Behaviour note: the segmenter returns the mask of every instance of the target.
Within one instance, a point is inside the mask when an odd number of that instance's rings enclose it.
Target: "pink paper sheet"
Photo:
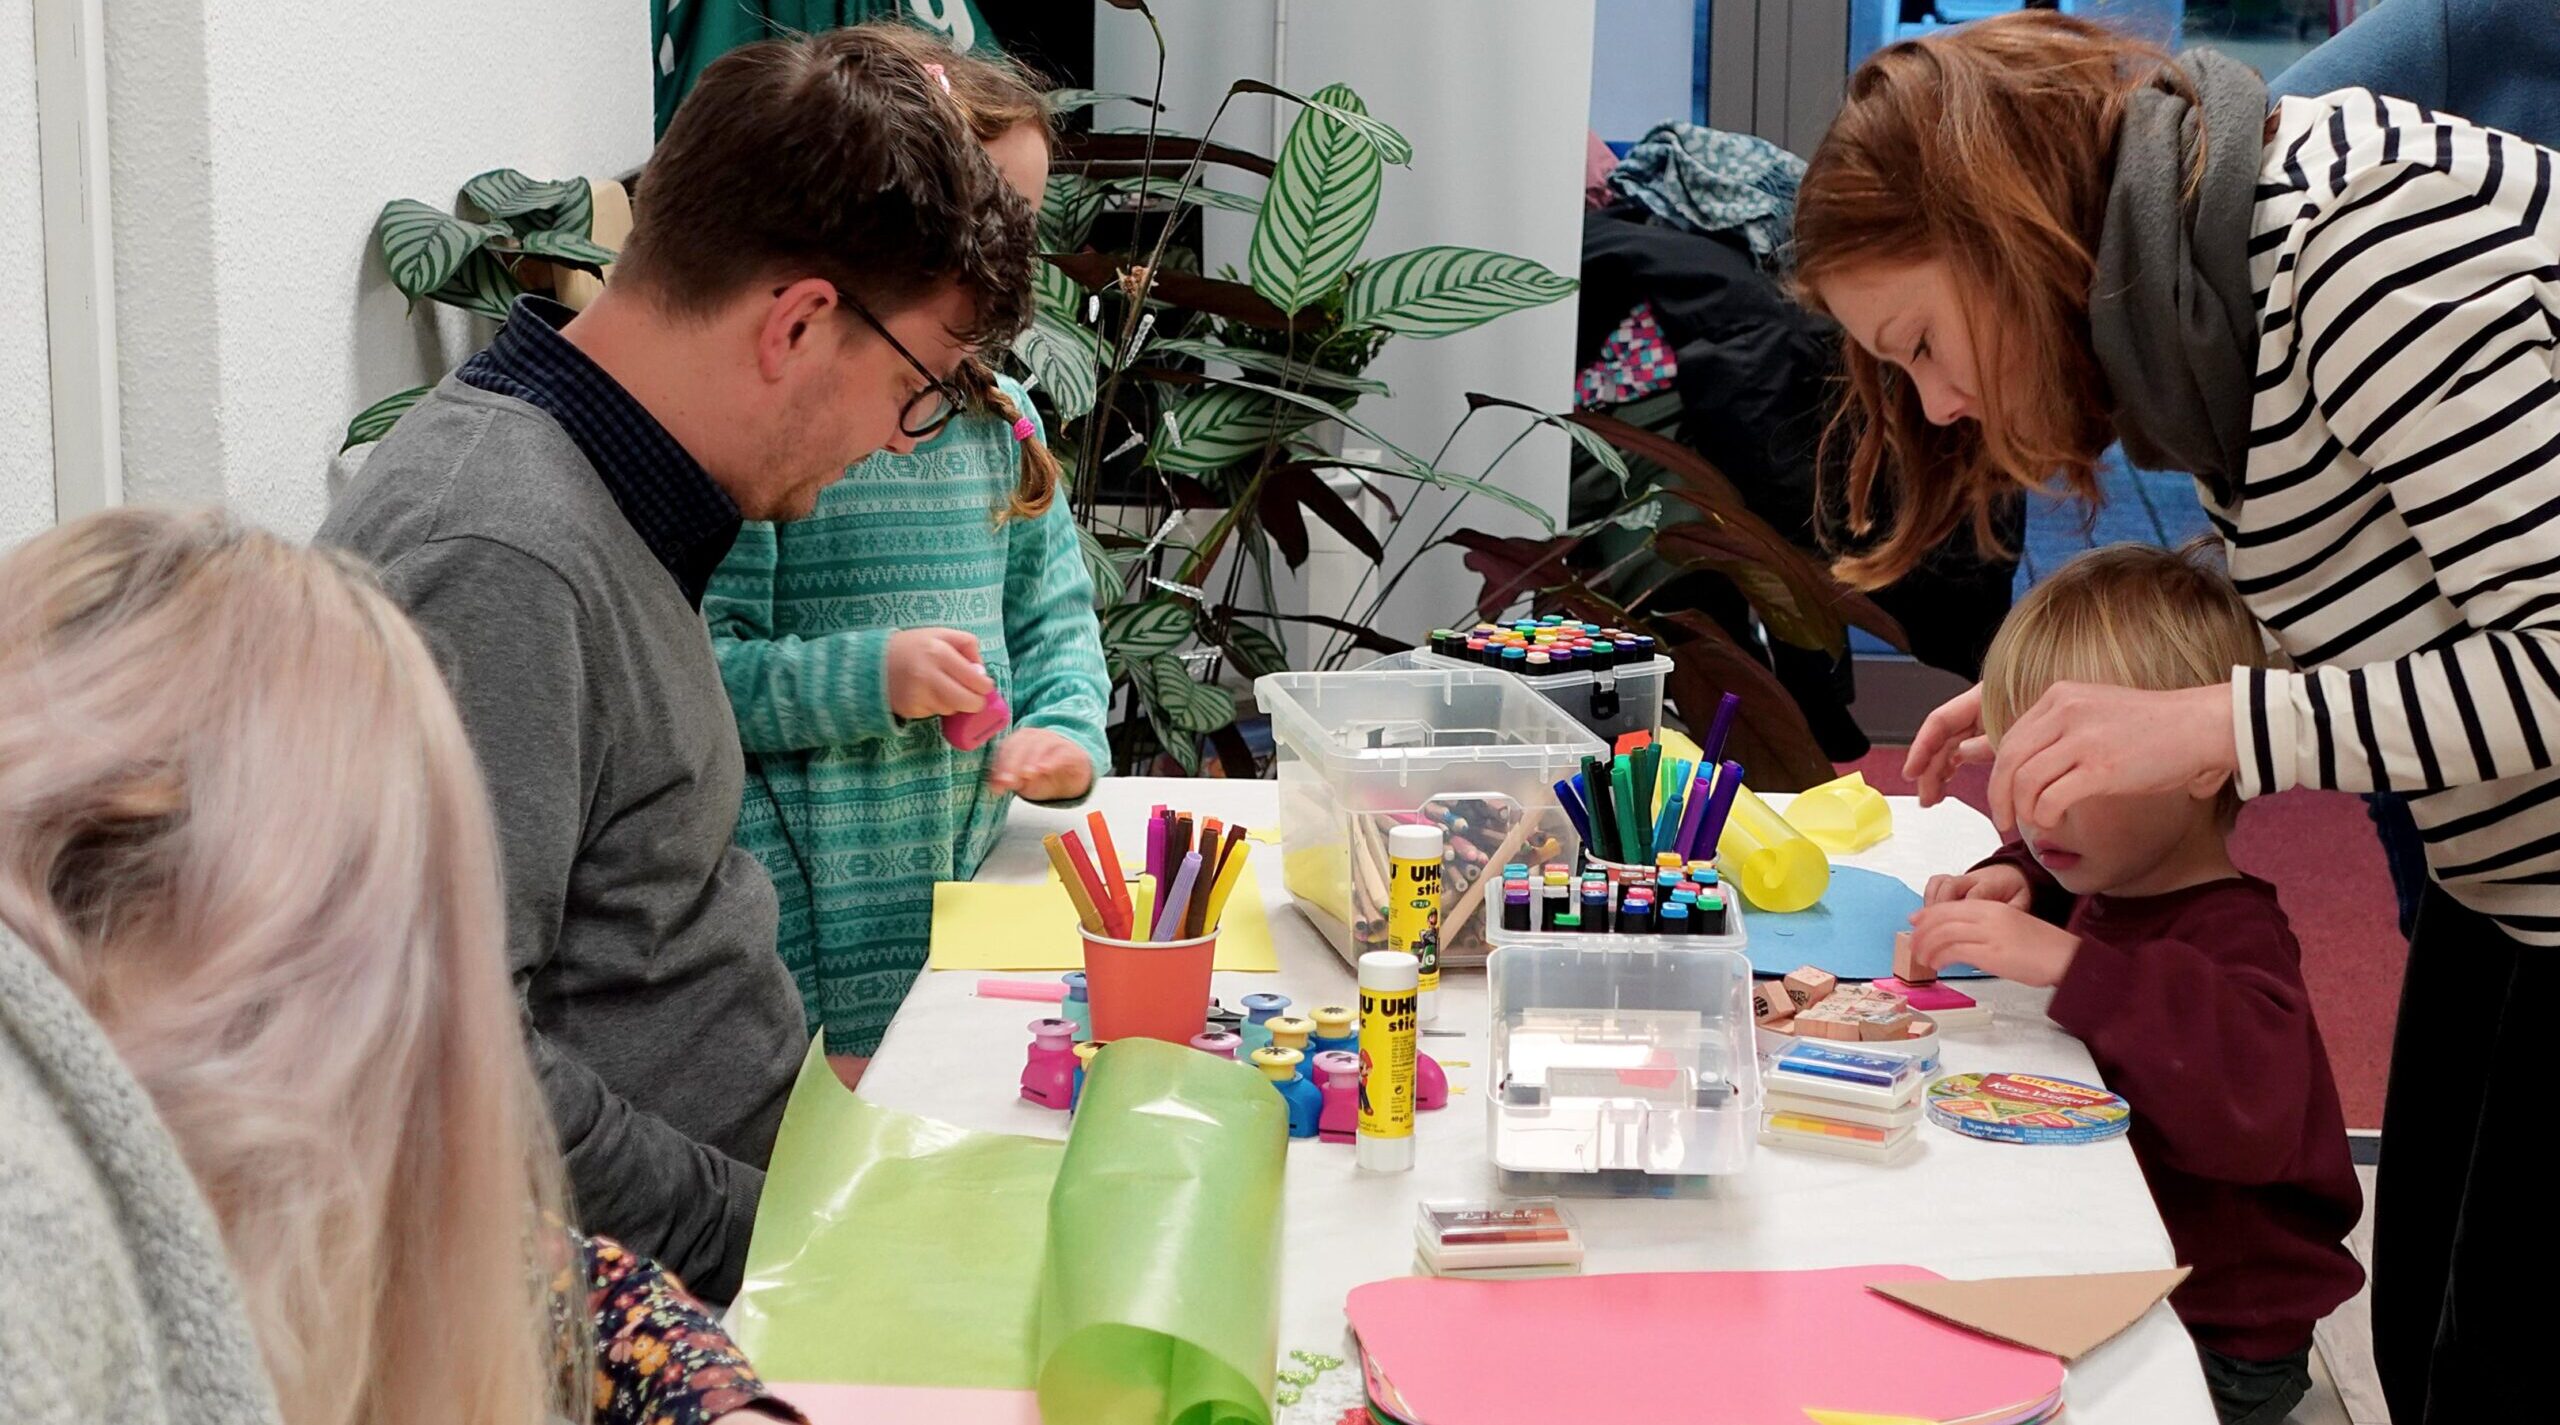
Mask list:
[[[1936,1278],[1922,1267],[1887,1265],[1795,1272],[1622,1274],[1483,1282],[1403,1277],[1353,1290],[1345,1307],[1364,1350],[1424,1425],[1552,1425],[1568,1407],[1573,1420],[1715,1419],[1721,1425],[1802,1425],[1807,1407],[1935,1420],[2006,1416],[2059,1390],[2064,1369],[2057,1359],[1953,1328],[1865,1289],[1867,1282]]]
[[[803,1411],[814,1425],[1043,1425],[1035,1392],[1027,1390],[957,1389],[867,1385],[774,1383],[774,1393]]]

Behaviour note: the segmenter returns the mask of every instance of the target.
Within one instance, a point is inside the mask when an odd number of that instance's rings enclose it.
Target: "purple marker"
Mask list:
[[[1737,694],[1728,691],[1721,696],[1702,749],[1702,765],[1720,763],[1734,721],[1738,714],[1740,700]]]
[[[1699,844],[1690,851],[1690,856],[1712,859],[1737,792],[1742,785],[1743,769],[1737,761],[1724,761],[1719,768],[1708,812],[1699,829]]]
[[[1684,861],[1695,856],[1689,849],[1695,842],[1710,800],[1710,790],[1714,777],[1714,766],[1710,763],[1703,765],[1691,785],[1682,818],[1671,846],[1665,849],[1678,852]]]
[[[1185,916],[1201,864],[1201,855],[1196,851],[1185,854],[1162,906],[1158,908],[1152,938],[1158,941],[1183,938],[1181,934]]]

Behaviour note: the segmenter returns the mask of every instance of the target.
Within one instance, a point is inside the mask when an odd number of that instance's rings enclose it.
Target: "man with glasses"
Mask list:
[[[930,75],[860,30],[749,44],[712,64],[661,140],[638,186],[635,228],[604,292],[581,314],[528,297],[493,342],[423,400],[376,450],[319,537],[368,557],[438,650],[486,776],[503,840],[509,958],[581,1225],[658,1257],[715,1304],[734,1295],[774,1135],[808,1039],[795,985],[775,953],[776,898],[758,863],[731,845],[743,783],[740,744],[699,608],[706,584],[746,519],[789,520],[809,513],[823,487],[899,434],[930,435],[956,406],[951,374],[972,351],[1006,342],[1028,318],[1034,223]]]

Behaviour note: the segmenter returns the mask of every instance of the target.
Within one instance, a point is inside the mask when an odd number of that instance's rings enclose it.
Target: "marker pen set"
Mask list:
[[[1559,802],[1582,838],[1586,851],[1599,859],[1639,866],[1665,854],[1681,860],[1712,859],[1744,777],[1739,762],[1719,761],[1740,702],[1734,694],[1723,695],[1697,765],[1681,758],[1665,764],[1658,745],[1637,745],[1608,759],[1585,758],[1581,773],[1553,785]]]
[[[1504,931],[1639,935],[1724,935],[1730,927],[1726,889],[1711,861],[1684,862],[1666,852],[1652,868],[1589,866],[1577,877],[1563,863],[1550,863],[1538,869],[1518,862],[1505,867],[1500,922]]]
[[[1540,619],[1522,619],[1509,624],[1481,623],[1464,632],[1445,629],[1432,631],[1429,648],[1440,655],[1532,677],[1566,673],[1580,673],[1649,663],[1658,653],[1657,641],[1649,636],[1551,615]]]

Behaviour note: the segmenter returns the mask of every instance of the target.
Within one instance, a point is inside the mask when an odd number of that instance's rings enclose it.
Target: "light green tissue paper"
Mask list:
[[[1047,1419],[1104,1425],[1267,1425],[1275,1365],[1285,1105],[1253,1069],[1176,1045],[1132,1039],[1097,1056],[1068,1142],[976,1132],[870,1105],[844,1090],[815,1049],[795,1088],[767,1178],[741,1292],[728,1319],[733,1334],[768,1381],[1038,1389]]]

